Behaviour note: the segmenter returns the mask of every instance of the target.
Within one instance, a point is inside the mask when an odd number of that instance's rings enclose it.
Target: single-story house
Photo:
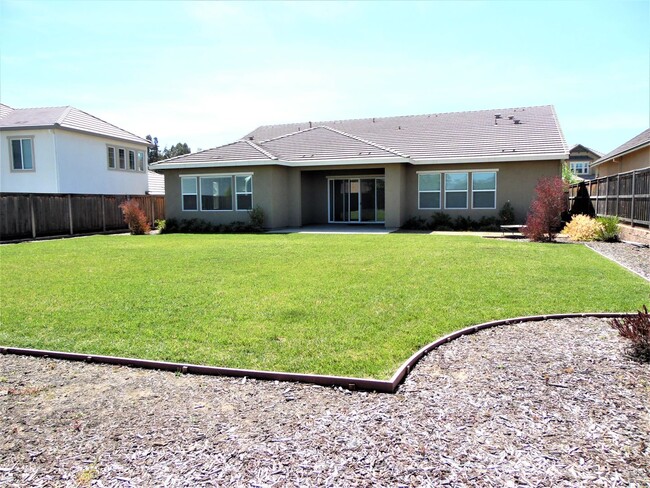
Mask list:
[[[0,193],[94,194],[118,194],[145,195],[149,190],[147,151],[150,144],[147,140],[76,108],[68,106],[58,107],[15,109],[0,103]]]
[[[650,167],[650,128],[649,128],[592,163],[592,170],[598,178]]]
[[[587,180],[593,179],[594,175],[591,169],[591,164],[603,156],[603,154],[595,150],[581,144],[577,144],[569,149],[569,162],[570,168],[573,174],[582,179]]]
[[[298,123],[259,127],[239,140],[222,146],[153,163],[151,168],[165,175],[167,218],[188,219],[198,218],[217,224],[248,220],[248,210],[259,205],[264,211],[266,228],[335,223],[348,224],[382,224],[389,228],[401,227],[412,216],[428,218],[435,212],[444,212],[453,217],[463,215],[475,219],[496,215],[507,201],[514,207],[518,222],[524,222],[538,179],[561,175],[562,164],[568,159],[569,151],[552,105],[494,110]]]

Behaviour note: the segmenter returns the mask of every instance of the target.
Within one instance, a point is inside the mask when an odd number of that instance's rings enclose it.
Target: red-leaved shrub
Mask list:
[[[565,203],[563,182],[560,177],[550,177],[539,180],[535,189],[536,197],[532,203],[526,221],[526,227],[521,231],[525,236],[534,241],[549,242],[554,240],[556,235],[559,230],[561,222],[561,215],[565,207]]]
[[[650,362],[650,314],[645,304],[642,311],[639,311],[637,315],[628,316],[620,319],[613,319],[611,322],[612,327],[619,331],[619,334],[623,337],[631,340],[632,344],[628,349],[628,353],[631,358],[640,362]]]
[[[142,235],[150,232],[151,229],[144,212],[140,208],[136,200],[127,200],[122,203],[119,206],[123,214],[124,220],[127,224],[132,235]]]

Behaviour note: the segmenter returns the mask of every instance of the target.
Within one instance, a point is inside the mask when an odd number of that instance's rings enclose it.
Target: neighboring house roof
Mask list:
[[[409,162],[414,164],[437,163],[454,163],[488,161],[518,161],[568,158],[568,148],[552,106],[531,107],[395,117],[360,119],[262,126],[235,143],[188,155],[184,155],[154,164],[155,169],[185,168],[195,166],[232,166],[244,161],[253,161],[294,166],[332,162],[336,160],[373,162],[380,161]],[[246,155],[254,147],[268,158],[252,159]],[[252,146],[248,149],[242,142]]]
[[[580,150],[581,147],[585,152],[590,152],[598,157],[602,157],[603,153],[600,152],[588,147],[581,144],[575,144],[575,145],[571,147],[569,151],[570,153],[577,149]]]
[[[625,154],[639,149],[643,147],[650,146],[650,128],[649,128],[631,139],[591,164],[592,167],[602,164]]]
[[[3,105],[0,112],[0,130],[34,129],[49,128],[60,128],[92,134],[135,143],[150,145],[149,141],[85,112],[70,106],[16,109]]]

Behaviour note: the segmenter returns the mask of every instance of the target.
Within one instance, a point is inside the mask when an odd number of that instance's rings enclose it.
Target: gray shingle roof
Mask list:
[[[650,128],[649,128],[605,155],[591,164],[592,167],[603,163],[616,157],[632,150],[637,149],[650,144]]]
[[[408,155],[414,160],[427,159],[449,159],[508,154],[512,153],[538,155],[567,153],[568,149],[552,106],[529,107],[393,117],[314,122],[312,126],[325,126],[348,133]],[[290,124],[263,126],[246,135],[256,141],[260,141],[308,128],[310,122]],[[495,119],[496,114],[500,114],[501,118]],[[515,120],[521,121],[516,125]]]
[[[440,162],[450,163],[483,160],[568,159],[568,149],[552,106],[533,107],[424,115],[275,125],[259,127],[238,142],[193,154],[181,156],[153,165],[157,169],[198,166],[226,166],[243,161],[261,161],[265,163],[292,165],[327,163],[334,160],[357,161],[364,160],[409,162],[413,163]],[[263,153],[266,159],[252,156],[251,150]]]
[[[62,128],[132,142],[150,145],[147,140],[80,110],[69,106],[57,107],[32,108],[4,110],[5,105],[0,116],[0,130],[14,130],[22,128]]]

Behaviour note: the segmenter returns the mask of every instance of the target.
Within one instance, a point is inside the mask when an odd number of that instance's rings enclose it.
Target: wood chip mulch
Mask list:
[[[396,395],[350,392],[339,389],[297,384],[189,375],[7,355],[0,357],[0,486],[459,486],[650,486],[650,367],[625,358],[625,344],[605,319],[562,319],[505,326],[466,336],[439,348],[419,363]]]

